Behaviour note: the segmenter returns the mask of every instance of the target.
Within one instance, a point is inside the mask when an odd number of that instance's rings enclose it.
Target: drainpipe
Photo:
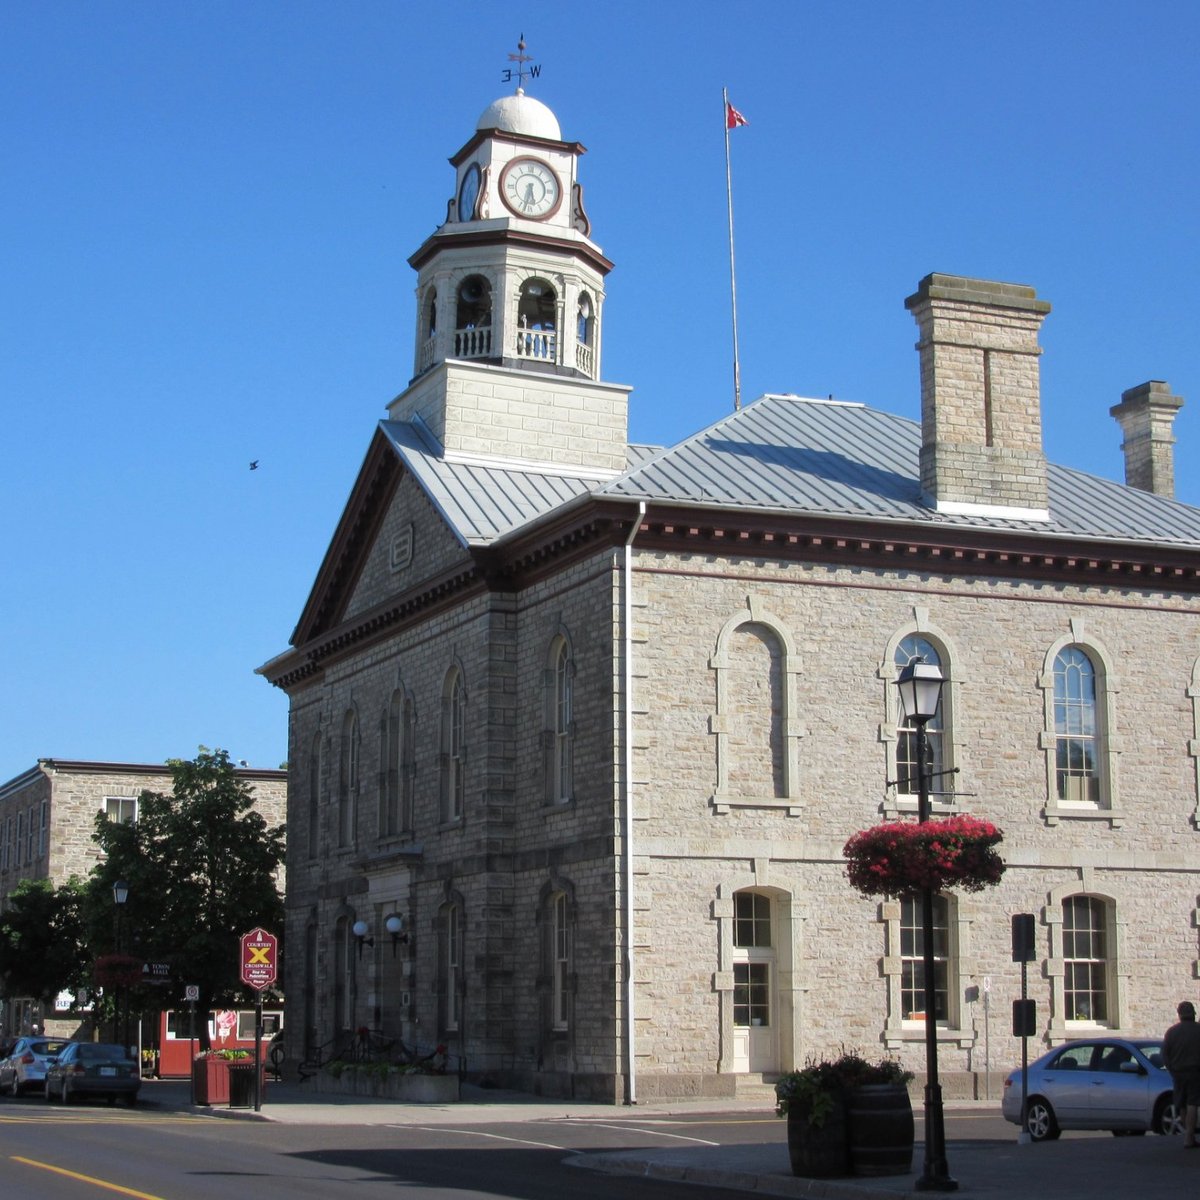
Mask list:
[[[632,545],[646,512],[646,502],[639,502],[637,517],[625,542],[623,553],[623,672],[624,778],[622,812],[622,826],[624,846],[625,1017],[626,1087],[625,1104],[636,1105],[635,1050],[634,927],[633,887],[633,758],[632,649]]]

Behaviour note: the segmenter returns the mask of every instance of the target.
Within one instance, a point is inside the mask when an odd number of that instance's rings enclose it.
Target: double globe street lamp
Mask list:
[[[921,1191],[955,1191],[959,1185],[949,1174],[946,1157],[943,1099],[938,1073],[937,1017],[934,942],[934,890],[930,885],[921,888],[926,1078],[924,1093],[924,1171],[914,1186]],[[945,680],[936,664],[913,659],[899,674],[896,684],[907,723],[915,727],[918,821],[923,824],[930,819],[930,753],[926,725],[937,713]]]

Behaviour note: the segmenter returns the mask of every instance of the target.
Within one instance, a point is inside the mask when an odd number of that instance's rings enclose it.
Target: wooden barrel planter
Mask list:
[[[861,1176],[885,1176],[911,1173],[914,1141],[914,1118],[907,1088],[901,1084],[876,1084],[857,1087],[850,1092],[848,1117],[849,1133],[849,1162],[852,1173]]]
[[[787,1114],[788,1151],[793,1175],[812,1178],[827,1178],[847,1175],[849,1171],[847,1114],[844,1106],[838,1103],[826,1116],[822,1126],[810,1125],[808,1115],[794,1109]]]

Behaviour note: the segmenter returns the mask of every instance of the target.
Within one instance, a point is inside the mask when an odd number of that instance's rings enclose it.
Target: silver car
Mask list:
[[[1140,1135],[1149,1130],[1161,1134],[1177,1133],[1182,1126],[1173,1101],[1171,1076],[1163,1066],[1161,1039],[1127,1039],[1107,1037],[1068,1042],[1046,1053],[1028,1066],[1027,1107],[1022,1121],[1022,1072],[1019,1068],[1005,1079],[1001,1113],[1008,1121],[1023,1126],[1034,1142],[1057,1138],[1063,1130],[1110,1130],[1115,1135]]]
[[[0,1092],[17,1098],[23,1091],[42,1091],[47,1065],[69,1044],[68,1040],[36,1036],[28,1036],[18,1039],[9,1056],[0,1062]]]

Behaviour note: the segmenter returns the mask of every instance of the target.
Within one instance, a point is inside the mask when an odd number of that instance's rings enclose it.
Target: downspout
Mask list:
[[[623,557],[623,722],[624,754],[622,813],[622,831],[624,846],[624,912],[623,917],[625,945],[625,1075],[626,1085],[625,1104],[637,1104],[635,1068],[635,1027],[633,861],[633,714],[632,691],[633,682],[632,659],[632,545],[646,512],[646,503],[639,501],[637,517],[624,544]]]

